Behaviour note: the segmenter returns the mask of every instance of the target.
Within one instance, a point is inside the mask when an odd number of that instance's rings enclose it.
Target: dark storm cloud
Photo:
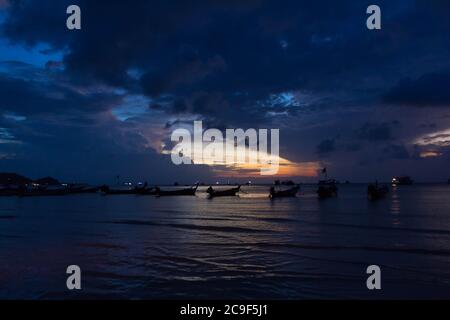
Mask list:
[[[420,128],[427,129],[435,129],[437,127],[436,123],[422,123],[421,125],[420,123]]]
[[[408,151],[404,145],[398,144],[389,144],[383,148],[382,153],[380,157],[380,160],[385,160],[394,159],[401,160],[408,159],[410,156]]]
[[[6,74],[0,74],[0,94],[1,98],[0,111],[7,111],[27,116],[35,114],[50,113],[60,113],[77,112],[94,113],[107,110],[120,102],[120,96],[113,94],[96,93],[88,94],[82,94],[74,90],[67,87],[61,86],[54,82],[43,82],[43,80],[28,80],[8,77]]]
[[[403,79],[385,95],[384,99],[385,103],[404,106],[427,107],[450,107],[450,73],[430,73],[413,80],[409,79]]]
[[[336,143],[335,139],[326,139],[322,141],[317,145],[317,152],[320,156],[324,156],[331,153],[336,150]]]
[[[347,145],[345,149],[348,152],[355,152],[360,151],[362,147],[361,146],[360,144],[355,143],[351,143]]]
[[[358,138],[363,140],[372,141],[384,141],[392,139],[391,124],[387,123],[376,124],[374,123],[365,123],[356,133]]]
[[[365,71],[383,63],[394,45],[390,32],[368,33],[364,29],[353,27],[360,24],[364,27],[368,1],[312,2],[288,1],[281,4],[270,1],[196,1],[189,3],[185,1],[133,1],[131,5],[125,6],[117,1],[78,1],[83,10],[83,30],[78,33],[71,33],[57,26],[64,25],[65,8],[71,1],[46,1],[13,1],[5,27],[5,34],[11,39],[32,44],[47,42],[58,48],[71,47],[64,61],[69,71],[85,76],[90,75],[109,83],[122,85],[131,80],[128,74],[129,69],[140,68],[150,83],[144,82],[144,90],[150,90],[149,94],[182,90],[176,86],[201,84],[212,90],[247,91],[285,90],[301,84],[323,87],[318,81],[322,75],[340,75],[344,70]],[[410,9],[414,6],[420,6],[422,2],[400,1],[396,4],[380,0],[380,5],[394,16],[400,9],[406,13],[399,17],[405,20],[416,16],[416,12]],[[422,20],[426,33],[442,25],[448,19],[437,19],[428,27],[426,14]],[[429,2],[426,12],[439,12],[446,4]],[[420,26],[409,21],[408,26],[415,30]],[[207,78],[223,71],[223,77]],[[395,40],[404,43],[410,40],[401,37]],[[393,23],[387,13],[385,24]]]
[[[124,164],[127,155],[136,160],[136,154],[159,141],[141,130],[147,125],[149,131],[168,130],[191,119],[203,119],[208,127],[279,127],[283,137],[290,137],[291,141],[282,140],[281,150],[294,158],[306,158],[312,161],[331,153],[338,154],[335,138],[341,131],[347,131],[346,156],[356,157],[375,141],[387,158],[406,159],[396,126],[388,119],[372,121],[371,112],[377,112],[379,104],[422,106],[448,106],[450,81],[448,76],[450,48],[448,40],[450,2],[443,1],[402,0],[377,2],[382,7],[383,30],[372,32],[365,29],[366,9],[372,1],[245,1],[159,1],[137,0],[130,2],[80,0],[76,2],[82,9],[82,31],[69,32],[65,27],[65,10],[72,0],[8,1],[0,36],[15,46],[31,49],[43,44],[49,46],[39,54],[59,53],[61,59],[49,58],[43,70],[16,69],[0,74],[0,114],[12,113],[28,118],[24,121],[11,121],[0,125],[26,143],[16,153],[30,145],[36,150],[68,153],[89,152],[108,163],[103,154],[115,154]],[[144,111],[125,121],[119,121],[113,116],[115,107],[130,95],[146,96]],[[405,142],[414,138],[412,130],[405,129],[402,137]],[[70,145],[59,139],[69,129]],[[389,116],[395,119],[402,115],[403,110]]]
[[[179,103],[159,104],[169,112],[183,112],[198,113],[210,118],[221,118],[224,123],[267,121],[262,115],[272,106],[267,96],[301,88],[330,93],[337,89],[361,86],[347,77],[351,74],[359,76],[385,62],[392,42],[388,33],[370,34],[364,30],[366,3],[350,1],[330,2],[309,2],[289,1],[282,4],[270,1],[197,1],[189,4],[184,1],[133,1],[132,5],[124,6],[118,2],[94,1],[79,1],[83,14],[83,29],[79,32],[68,32],[59,26],[65,17],[63,8],[70,2],[61,0],[55,8],[53,1],[41,1],[39,5],[31,1],[13,1],[5,27],[5,33],[11,40],[31,45],[41,42],[49,43],[56,49],[68,49],[63,62],[72,79],[83,83],[100,82],[142,92],[153,98],[171,95],[178,101],[185,99],[185,107],[181,108]],[[386,53],[376,46],[376,42],[386,43]],[[140,75],[137,79],[129,74],[131,70],[137,70]],[[386,3],[386,7],[395,11],[400,6]],[[35,19],[42,11],[46,13],[42,19]],[[260,111],[251,109],[258,103]],[[408,1],[403,1],[404,6],[408,8]]]
[[[156,72],[149,72],[143,75],[141,79],[141,85],[145,93],[151,96],[158,96],[163,93],[180,92],[186,91],[183,88],[206,80],[215,73],[219,73],[226,69],[226,64],[220,56],[213,57],[204,62],[197,57],[193,56],[191,57],[182,57],[182,61],[178,61],[176,65],[170,66],[170,70],[165,70],[159,74]]]

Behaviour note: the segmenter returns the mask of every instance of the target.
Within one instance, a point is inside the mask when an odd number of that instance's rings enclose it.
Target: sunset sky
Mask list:
[[[194,120],[202,120],[206,128],[276,128],[280,129],[280,174],[267,180],[291,177],[298,181],[316,181],[319,170],[326,166],[330,175],[342,180],[358,181],[389,180],[392,175],[411,175],[416,181],[448,181],[450,173],[450,2],[410,0],[384,1],[262,1],[106,1],[0,0],[0,172],[18,172],[33,178],[51,175],[66,181],[112,182],[117,175],[130,180],[146,180],[157,183],[178,181],[184,183],[233,179],[259,179],[259,168],[242,165],[220,166],[209,164],[190,166],[173,166],[168,153],[172,147],[170,136],[175,128],[192,126]],[[82,31],[69,31],[66,27],[66,7],[71,4],[80,5],[82,12]],[[371,4],[380,5],[382,12],[382,30],[369,31],[366,27],[366,7]]]

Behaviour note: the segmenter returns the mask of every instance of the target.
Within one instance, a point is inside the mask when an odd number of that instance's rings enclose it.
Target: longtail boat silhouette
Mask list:
[[[241,186],[239,184],[238,187],[225,190],[214,190],[211,186],[206,190],[207,194],[208,192],[209,198],[219,197],[234,196],[240,191]]]
[[[152,187],[150,188],[142,188],[137,191],[137,194],[140,195],[157,195],[157,187]]]
[[[108,186],[104,185],[105,186],[100,187],[101,192],[106,195],[135,195],[140,194],[147,189],[147,183],[146,183],[142,186],[129,187],[125,189],[112,189]]]
[[[269,197],[272,199],[276,198],[291,197],[295,197],[298,192],[300,189],[300,185],[296,185],[296,186],[286,190],[281,190],[277,191],[273,185],[270,189]]]
[[[100,189],[100,187],[95,187],[83,184],[73,184],[68,186],[68,193],[71,194],[80,194],[93,193],[97,193]]]
[[[380,186],[377,181],[375,184],[371,184],[369,185],[367,190],[368,194],[368,198],[373,201],[376,200],[378,200],[383,198],[389,193],[389,189],[386,185]]]
[[[320,199],[330,198],[332,197],[336,197],[338,192],[337,184],[336,180],[332,179],[327,179],[329,180],[323,180],[319,181],[317,193]]]
[[[328,179],[327,168],[323,168],[322,170],[322,174],[324,175],[326,179],[324,180],[320,180],[318,183],[318,188],[317,193],[319,198],[322,199],[334,197],[336,197],[338,192],[337,183],[338,182],[334,179]]]
[[[156,192],[154,193],[158,196],[195,196],[196,191],[198,187],[198,184],[195,185],[189,188],[173,190],[162,190],[158,187],[155,188]]]

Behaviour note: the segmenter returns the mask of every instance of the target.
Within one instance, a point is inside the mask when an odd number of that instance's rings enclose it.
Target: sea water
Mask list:
[[[339,185],[339,197],[320,201],[315,193],[316,186],[306,184],[296,198],[268,200],[269,186],[244,186],[240,197],[206,199],[205,188],[199,188],[197,197],[107,196],[93,194],[32,198],[0,197],[0,299],[20,299],[171,298],[207,299],[212,298],[236,299],[264,298],[268,299],[339,298],[450,298],[450,185],[413,185],[392,189],[387,198],[376,202],[367,200],[367,185]],[[78,265],[81,270],[82,291],[69,291],[66,286],[68,265]],[[381,270],[381,290],[367,290],[368,265],[378,265]]]

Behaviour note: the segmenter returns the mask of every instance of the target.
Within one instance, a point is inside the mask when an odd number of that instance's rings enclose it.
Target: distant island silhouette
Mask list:
[[[34,180],[19,174],[15,173],[0,173],[0,185],[24,185],[32,183],[40,184],[45,185],[57,185],[61,184],[58,180],[52,177],[45,177]]]

